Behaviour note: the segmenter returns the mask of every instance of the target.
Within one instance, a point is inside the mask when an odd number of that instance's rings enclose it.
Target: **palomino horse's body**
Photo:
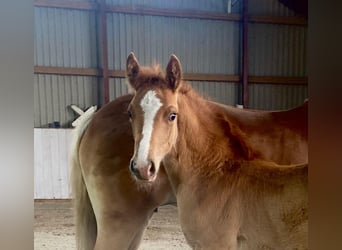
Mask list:
[[[76,228],[77,248],[83,250],[94,249],[137,249],[147,223],[156,207],[165,204],[175,203],[175,199],[167,176],[164,169],[160,169],[154,182],[146,183],[137,182],[130,172],[128,166],[134,150],[134,140],[127,110],[133,96],[127,95],[114,100],[99,110],[96,114],[85,117],[83,122],[75,129],[76,139],[73,151],[72,172],[72,186],[76,218]],[[228,116],[245,134],[250,143],[249,147],[262,152],[263,158],[281,164],[293,164],[307,162],[307,104],[289,111],[279,112],[250,111],[242,110],[211,102],[207,102]],[[156,69],[140,69],[149,76],[144,80],[154,81],[163,75]],[[213,141],[214,145],[221,142],[214,138],[205,138]],[[205,116],[207,111],[199,106],[199,110]],[[198,123],[198,128],[210,125]],[[188,133],[193,134],[193,128],[189,128]],[[184,208],[180,215],[184,217]],[[201,138],[195,138],[200,143]],[[187,150],[197,150],[191,147]]]
[[[156,179],[162,162],[176,196],[182,230],[189,244],[195,249],[307,249],[307,128],[307,104],[294,110],[279,112],[262,112],[241,110],[224,106],[203,99],[188,85],[182,82],[181,66],[176,56],[171,56],[165,74],[155,69],[141,67],[132,52],[127,59],[127,74],[130,86],[135,90],[135,95],[128,109],[135,143],[133,156],[130,165],[131,172],[142,182],[153,183]],[[303,163],[300,165],[288,165],[292,163]],[[275,162],[287,165],[277,165]]]
[[[134,143],[126,110],[132,98],[131,94],[114,100],[92,116],[86,117],[76,129],[75,134],[76,139],[72,162],[72,187],[76,220],[76,229],[77,249],[83,250],[98,249],[137,249],[140,243],[142,235],[155,208],[164,204],[176,203],[166,175],[163,169],[154,184],[140,185],[132,178],[128,168],[130,158],[133,152]]]

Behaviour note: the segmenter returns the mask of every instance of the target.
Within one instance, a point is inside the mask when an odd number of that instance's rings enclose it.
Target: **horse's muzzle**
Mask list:
[[[156,168],[154,163],[153,162],[149,160],[143,164],[139,163],[138,165],[137,163],[133,158],[130,163],[130,170],[137,178],[138,179],[144,181],[153,181],[155,177],[156,173]]]

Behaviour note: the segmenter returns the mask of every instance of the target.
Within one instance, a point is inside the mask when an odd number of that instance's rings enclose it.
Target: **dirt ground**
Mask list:
[[[43,201],[35,201],[34,206],[35,211],[34,212],[34,250],[75,250],[75,236],[71,201],[65,200],[45,200]],[[164,249],[168,250],[185,249],[190,249],[185,240],[179,224],[176,207],[170,206],[159,207],[158,212],[154,214],[145,232],[142,243],[139,249],[144,250],[151,250]]]

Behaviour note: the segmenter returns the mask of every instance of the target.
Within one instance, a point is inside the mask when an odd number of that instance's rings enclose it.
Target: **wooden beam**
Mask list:
[[[116,78],[125,78],[126,76],[126,71],[122,70],[109,70],[108,73],[109,77]]]
[[[191,10],[173,9],[150,8],[139,6],[127,6],[107,5],[107,11],[109,12],[124,13],[128,14],[145,15],[159,16],[176,17],[186,18],[207,19],[219,20],[234,21],[241,21],[241,14],[232,14],[216,12],[211,12]]]
[[[34,74],[44,74],[65,75],[69,75],[90,76],[97,77],[102,76],[102,70],[94,68],[76,68],[58,67],[38,66],[34,66]],[[254,84],[260,84],[258,83],[267,84],[278,84],[301,85],[307,85],[308,81],[307,77],[288,77],[266,76],[248,76],[248,82]],[[242,79],[239,75],[217,74],[186,73],[183,74],[183,79],[189,81],[205,81],[228,82],[238,82]],[[124,70],[108,70],[108,76],[112,78],[125,78],[126,76]]]
[[[183,80],[190,81],[207,81],[226,82],[237,82],[240,80],[240,76],[238,75],[218,74],[210,74],[192,73],[184,73],[183,76]],[[126,74],[124,70],[109,70],[109,75],[110,77],[119,78],[125,78]]]
[[[39,74],[47,74],[66,75],[70,75],[89,76],[100,76],[102,75],[101,70],[93,68],[88,68],[60,67],[37,66],[34,66],[34,73]]]
[[[225,82],[237,82],[240,80],[240,76],[238,75],[219,74],[207,74],[195,73],[197,74],[189,73],[184,73],[183,75],[183,79],[189,81],[206,81]]]
[[[97,5],[96,2],[80,1],[61,0],[55,1],[57,0],[34,0],[34,6],[39,7],[61,8],[67,9],[82,10],[95,10],[97,9]]]
[[[35,197],[34,202],[52,202],[50,201],[57,202],[61,202],[63,201],[70,202],[74,200],[71,198],[56,198],[58,199],[54,198],[36,198]]]
[[[102,70],[91,68],[76,68],[56,67],[38,66],[34,66],[34,74],[47,74],[66,75],[97,76],[102,76],[103,72]],[[189,81],[206,81],[229,82],[236,82],[240,81],[240,75],[216,74],[212,74],[190,73],[183,73],[183,79]],[[126,74],[124,70],[108,70],[108,77],[115,78],[125,78]]]
[[[276,16],[259,16],[249,15],[248,21],[254,23],[276,24],[289,25],[296,25],[307,26],[307,20],[304,18],[296,17]]]
[[[289,77],[269,76],[249,76],[248,78],[248,82],[251,83],[257,83],[270,84],[276,84],[295,85],[307,85],[308,83],[308,78],[306,77]]]

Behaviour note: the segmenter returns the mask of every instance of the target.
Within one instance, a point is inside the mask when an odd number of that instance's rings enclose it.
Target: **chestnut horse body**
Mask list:
[[[157,178],[162,162],[176,196],[182,230],[190,246],[196,249],[307,249],[307,170],[307,104],[296,109],[282,112],[263,112],[242,110],[224,106],[207,100],[198,95],[190,86],[182,81],[181,65],[176,57],[172,55],[166,69],[166,75],[156,69],[141,67],[132,52],[127,59],[127,74],[130,86],[136,91],[128,109],[135,143],[134,152],[130,165],[131,172],[142,182],[153,183]]]
[[[142,128],[138,128],[134,123],[143,122],[145,118],[143,112],[148,112],[148,99],[145,111],[139,108],[127,114],[128,107],[143,93],[138,89],[133,101],[131,95],[121,97],[109,103],[96,113],[87,117],[75,130],[75,141],[72,160],[72,187],[76,217],[77,249],[138,249],[142,235],[153,212],[158,206],[175,203],[174,189],[177,197],[182,227],[189,244],[195,248],[218,249],[233,245],[237,237],[240,245],[254,249],[249,236],[236,234],[237,222],[230,222],[230,228],[215,226],[228,223],[223,218],[238,218],[227,211],[228,204],[219,201],[226,201],[229,192],[240,193],[234,199],[240,198],[233,211],[239,211],[240,216],[255,224],[254,237],[261,230],[266,230],[263,225],[265,214],[258,204],[264,199],[264,193],[273,194],[270,199],[274,203],[279,202],[279,193],[284,192],[281,187],[290,182],[300,186],[303,176],[298,179],[298,173],[305,173],[305,166],[288,167],[286,171],[279,170],[277,165],[265,161],[270,161],[280,164],[295,164],[307,162],[307,103],[297,108],[287,111],[275,112],[242,110],[202,99],[186,84],[182,83],[182,95],[190,95],[199,102],[192,101],[182,106],[183,110],[176,111],[167,106],[166,119],[171,113],[177,116],[177,123],[184,121],[183,134],[178,131],[176,137],[170,132],[159,130],[157,138],[169,143],[170,139],[174,140],[173,148],[163,159],[153,156],[155,162],[146,171],[141,172],[145,158],[136,163],[132,155],[137,153],[140,142]],[[152,89],[157,91],[159,81],[163,83],[162,91],[174,93],[167,84],[174,79],[180,81],[181,74],[177,63],[171,63],[166,75],[156,67],[146,68],[139,65],[132,54],[127,62],[127,73],[130,83],[137,87],[138,83],[153,84]],[[251,214],[242,206],[246,197],[254,197],[248,206],[258,208]],[[152,137],[149,145],[159,146],[160,152],[169,146],[158,144]],[[242,181],[233,185],[237,189],[231,189],[229,183],[237,179],[236,174]],[[155,164],[166,161],[170,183],[164,167]],[[265,178],[260,166],[265,166],[269,178]],[[304,237],[297,228],[298,233],[288,240]],[[204,167],[214,163],[214,168],[203,171]],[[129,169],[146,181],[137,180]],[[284,215],[288,221],[292,218],[291,211]],[[282,232],[274,231],[272,237],[277,238]],[[225,191],[218,191],[216,185],[222,185]],[[232,154],[224,153],[227,148],[232,148]],[[177,150],[178,144],[183,144],[182,152]],[[186,171],[189,164],[195,167],[190,171]],[[295,215],[303,210],[298,209],[292,211]],[[224,236],[220,236],[216,229],[220,229]],[[153,181],[145,180],[152,174]],[[228,236],[228,242],[219,240]],[[211,132],[203,137],[200,133]],[[267,185],[274,187],[272,193]],[[209,156],[208,151],[217,153]],[[146,154],[152,153],[152,146]],[[289,171],[293,177],[288,180]],[[149,144],[145,139],[141,144]],[[240,192],[246,188],[250,192]],[[236,169],[235,175],[229,172]],[[249,172],[250,168],[257,171]],[[189,113],[184,113],[185,107]],[[131,116],[133,132],[130,123]],[[199,180],[204,184],[198,185]],[[267,228],[270,232],[274,228]]]

